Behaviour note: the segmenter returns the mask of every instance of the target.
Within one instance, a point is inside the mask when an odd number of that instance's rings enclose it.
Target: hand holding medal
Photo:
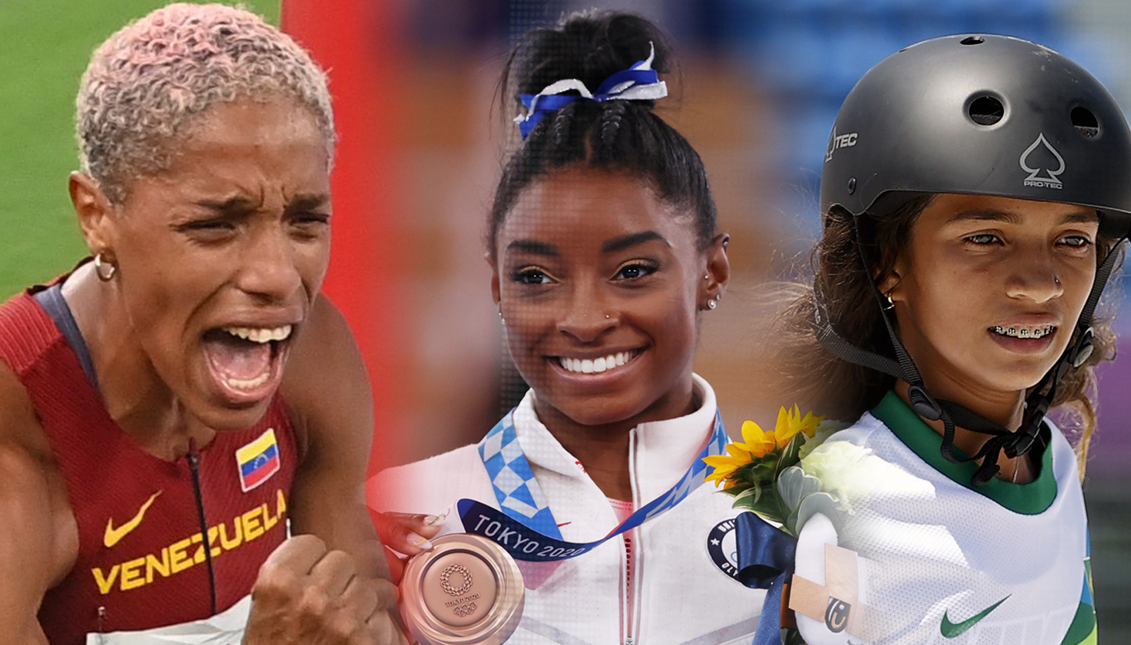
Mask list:
[[[433,549],[414,556],[407,564],[401,584],[401,610],[407,626],[416,640],[423,645],[465,645],[476,644],[493,645],[505,642],[517,626],[522,613],[525,592],[522,576],[515,562],[503,548],[487,538],[465,534],[449,534],[433,540]]]
[[[503,643],[512,634],[521,616],[525,596],[522,576],[513,560],[502,548],[485,538],[471,535],[449,534],[431,540],[441,528],[447,516],[447,511],[439,515],[377,513],[375,519],[382,541],[388,551],[392,579],[400,584],[400,608],[405,624],[415,641],[427,645]],[[398,553],[410,555],[406,563]]]

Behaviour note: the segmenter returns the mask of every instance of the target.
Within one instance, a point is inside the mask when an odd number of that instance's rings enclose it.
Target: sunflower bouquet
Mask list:
[[[742,441],[726,444],[726,454],[705,457],[703,461],[714,469],[705,479],[723,487],[721,491],[735,497],[733,506],[750,510],[770,521],[780,524],[787,532],[794,533],[797,514],[802,499],[820,490],[820,480],[804,472],[797,464],[830,435],[846,425],[836,421],[825,421],[823,416],[814,416],[811,411],[802,416],[796,404],[792,409],[780,408],[774,430],[764,431],[755,421],[745,421],[742,426]]]

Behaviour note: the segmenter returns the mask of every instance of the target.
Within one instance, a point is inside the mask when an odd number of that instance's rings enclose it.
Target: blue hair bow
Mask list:
[[[659,80],[658,75],[651,67],[654,57],[654,46],[650,42],[650,53],[647,59],[636,62],[627,70],[615,73],[603,81],[594,94],[578,79],[562,79],[546,87],[538,95],[520,94],[521,100],[528,112],[513,119],[520,127],[521,136],[524,140],[543,117],[577,100],[586,99],[595,101],[620,100],[655,100],[667,96],[666,82]],[[563,95],[562,93],[571,90],[577,91],[580,95]]]

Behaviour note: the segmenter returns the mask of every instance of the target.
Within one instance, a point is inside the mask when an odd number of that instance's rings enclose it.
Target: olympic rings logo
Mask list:
[[[472,603],[455,607],[453,611],[457,616],[464,617],[468,616],[472,614],[476,611],[477,607],[476,603],[472,602]]]

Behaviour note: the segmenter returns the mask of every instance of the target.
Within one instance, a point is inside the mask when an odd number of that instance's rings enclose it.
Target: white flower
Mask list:
[[[851,513],[853,500],[860,500],[878,490],[906,490],[908,486],[914,486],[916,480],[902,468],[874,455],[871,449],[859,446],[849,441],[835,439],[821,444],[800,460],[800,464],[805,473],[820,480],[822,490],[832,494]]]

